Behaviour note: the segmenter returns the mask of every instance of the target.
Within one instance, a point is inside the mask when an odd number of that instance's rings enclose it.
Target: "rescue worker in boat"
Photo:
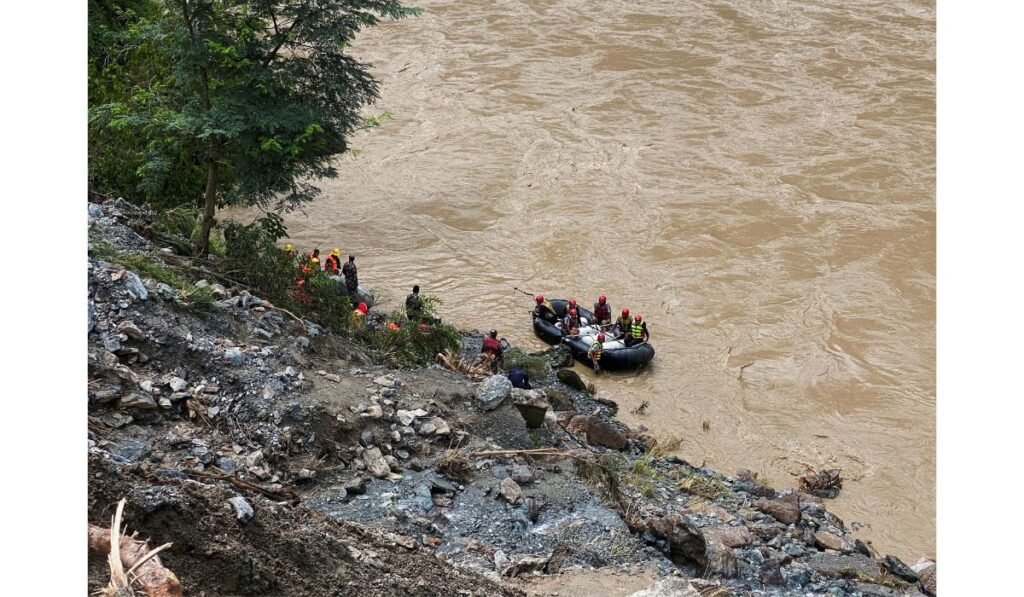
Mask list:
[[[348,262],[344,264],[341,271],[345,279],[345,285],[350,295],[354,295],[358,289],[357,267],[354,262],[356,258],[352,255],[349,255]]]
[[[412,291],[406,298],[405,303],[406,314],[409,320],[414,321],[418,321],[422,320],[423,314],[423,304],[422,299],[419,294],[420,288],[417,284],[413,286]]]
[[[556,323],[558,318],[551,303],[544,298],[542,294],[535,297],[536,305],[532,316],[540,318],[549,323],[554,324]]]
[[[610,305],[607,303],[606,296],[602,294],[598,297],[598,301],[595,303],[593,313],[596,321],[591,323],[595,323],[599,325],[603,328],[612,325],[612,311]]]
[[[625,345],[628,347],[648,341],[649,337],[649,333],[647,329],[646,324],[643,320],[641,314],[636,314],[625,337]]]
[[[589,346],[587,353],[588,358],[591,360],[595,372],[600,373],[601,371],[600,364],[600,360],[603,353],[603,343],[605,340],[605,334],[601,331],[597,336],[595,341]]]
[[[562,323],[564,333],[573,336],[578,336],[580,331],[581,321],[577,311],[575,307],[570,307],[568,312]]]
[[[488,357],[485,355],[490,355],[491,368],[496,371],[499,363],[503,356],[503,348],[497,336],[497,330],[491,330],[488,335],[484,338],[480,354],[481,360]]]
[[[337,275],[339,272],[341,267],[340,256],[340,248],[334,248],[331,253],[326,259],[324,263],[324,270],[331,275]]]
[[[627,308],[622,310],[621,315],[615,322],[613,325],[613,332],[616,339],[622,339],[627,333],[632,322],[629,309]]]

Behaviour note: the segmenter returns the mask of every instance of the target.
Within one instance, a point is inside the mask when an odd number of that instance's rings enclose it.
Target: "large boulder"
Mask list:
[[[919,579],[919,584],[921,591],[932,597],[936,597],[937,593],[937,567],[934,563],[917,572]]]
[[[796,524],[801,519],[801,511],[798,502],[793,500],[772,499],[760,498],[755,504],[758,510],[773,517],[780,522],[784,524]]]
[[[909,583],[917,583],[920,577],[907,565],[895,556],[887,555],[882,562],[882,566],[886,568],[893,575]]]
[[[616,450],[623,450],[626,446],[626,439],[625,435],[609,423],[597,418],[592,418],[586,429],[586,437],[587,441],[590,445],[607,447]]]
[[[579,374],[571,369],[559,369],[556,374],[558,381],[576,390],[586,391],[587,387],[585,383],[579,375]]]
[[[512,391],[512,397],[513,403],[523,417],[528,428],[539,428],[543,426],[545,417],[550,405],[545,398],[543,392],[538,390],[525,390],[514,388]]]
[[[391,472],[390,467],[378,447],[374,446],[364,450],[361,456],[363,461],[366,466],[368,471],[374,476],[378,478],[387,478]]]
[[[516,505],[522,503],[524,497],[521,487],[510,477],[506,477],[500,482],[499,489],[499,494],[511,504]]]
[[[138,275],[134,272],[128,271],[124,277],[126,287],[129,293],[135,298],[139,300],[147,300],[148,296],[148,292]]]
[[[476,391],[476,397],[485,411],[495,410],[504,400],[510,396],[513,388],[511,381],[503,375],[493,375],[482,382],[478,387]]]
[[[822,530],[814,533],[814,542],[815,546],[821,549],[847,552],[853,550],[849,542],[838,536],[828,531]]]

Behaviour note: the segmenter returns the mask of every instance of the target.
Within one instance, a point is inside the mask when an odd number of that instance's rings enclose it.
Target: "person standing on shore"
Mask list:
[[[419,294],[420,288],[418,285],[414,285],[412,292],[406,297],[405,304],[406,314],[409,320],[414,321],[420,321],[423,317],[422,308],[423,310],[423,304],[422,299]]]
[[[345,280],[345,284],[347,289],[351,295],[355,295],[358,289],[358,283],[357,268],[354,255],[349,255],[347,264],[346,262],[342,269]]]
[[[340,248],[334,248],[331,253],[326,259],[324,265],[324,269],[328,274],[337,275],[341,267],[340,256]]]

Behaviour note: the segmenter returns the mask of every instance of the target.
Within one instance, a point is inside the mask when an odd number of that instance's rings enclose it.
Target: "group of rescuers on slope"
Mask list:
[[[335,247],[323,262],[323,270],[334,277],[340,274],[343,278],[346,294],[353,297],[358,296],[358,269],[355,263],[355,255],[349,255],[347,262],[342,265],[340,258],[341,250]],[[437,323],[441,320],[427,316],[424,312],[424,305],[419,293],[419,286],[415,285],[405,301],[406,315],[410,321],[418,323],[421,330],[425,330],[429,323]],[[295,281],[296,288],[301,292],[304,288],[308,276],[321,269],[320,253],[319,249],[315,249],[299,260],[299,271]],[[370,307],[364,302],[359,302],[353,310],[349,323],[353,329],[362,329],[366,324],[366,317]],[[292,243],[285,243],[283,250],[284,254],[293,259],[298,256]],[[387,323],[388,330],[401,331],[399,322],[391,321]]]
[[[601,371],[600,364],[607,328],[612,340],[623,340],[627,348],[649,340],[650,335],[641,315],[636,313],[631,319],[629,308],[623,309],[620,316],[613,321],[611,307],[607,301],[606,296],[602,294],[595,303],[593,311],[595,321],[588,322],[589,325],[598,325],[602,329],[588,350],[588,356],[597,372]],[[533,316],[552,324],[569,336],[578,336],[582,323],[575,298],[569,298],[566,316],[559,319],[551,303],[541,295],[536,295]],[[324,271],[331,275],[342,275],[349,295],[355,296],[358,289],[358,272],[354,256],[349,254],[347,263],[341,265],[339,248],[334,248],[325,260],[323,266]],[[425,317],[419,285],[415,285],[405,301],[406,314],[410,321],[419,323],[421,329],[440,320]],[[494,368],[503,357],[504,348],[496,330],[491,330],[483,341],[480,356],[485,360],[489,360]],[[320,268],[320,249],[314,249],[300,263],[300,274],[296,279],[296,286],[301,289],[307,276]],[[368,310],[366,303],[360,302],[353,311],[351,322],[353,328],[363,328]],[[516,387],[529,387],[529,380],[522,368],[514,368],[508,374]],[[296,254],[292,243],[284,245],[285,254],[294,258]],[[398,323],[392,321],[387,324],[387,328],[398,332],[401,328]]]

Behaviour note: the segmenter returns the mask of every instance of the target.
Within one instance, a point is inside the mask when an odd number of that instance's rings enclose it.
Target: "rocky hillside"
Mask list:
[[[89,205],[89,522],[108,527],[116,501],[126,497],[125,525],[156,544],[173,543],[159,558],[180,580],[186,595],[510,595],[559,592],[573,594],[568,578],[607,572],[644,579],[638,594],[745,595],[935,595],[935,564],[922,561],[912,569],[892,557],[883,558],[852,537],[816,496],[762,486],[751,474],[727,475],[692,465],[656,445],[643,429],[628,429],[615,419],[615,400],[589,393],[557,350],[541,356],[556,366],[532,391],[515,390],[503,376],[473,379],[437,366],[415,370],[390,370],[357,342],[296,319],[249,292],[206,282],[199,266],[138,234],[149,215],[120,200]],[[106,554],[90,554],[90,592],[108,582]],[[479,336],[466,335],[467,353],[479,346]]]

